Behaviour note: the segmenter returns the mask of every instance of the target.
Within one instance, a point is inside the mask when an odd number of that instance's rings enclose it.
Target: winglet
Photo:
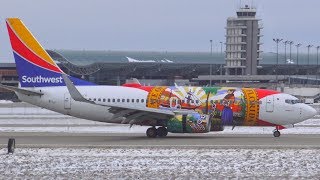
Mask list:
[[[78,90],[73,83],[69,78],[68,75],[64,74],[62,74],[62,76],[69,92],[72,98],[76,101],[91,103],[95,103],[92,101],[90,101],[84,98]]]

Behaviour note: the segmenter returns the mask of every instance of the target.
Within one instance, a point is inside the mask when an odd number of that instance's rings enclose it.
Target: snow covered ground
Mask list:
[[[77,149],[69,149],[59,148],[55,149],[45,148],[31,148],[29,149],[17,149],[15,154],[11,155],[6,155],[6,149],[0,149],[0,179],[89,179],[211,179],[224,178],[274,179],[278,178],[283,179],[318,179],[320,176],[320,149],[209,149],[201,148],[197,149],[153,148],[131,149],[132,148],[94,149],[87,148]]]

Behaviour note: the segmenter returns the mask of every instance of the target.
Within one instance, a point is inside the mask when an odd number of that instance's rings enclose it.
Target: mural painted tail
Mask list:
[[[21,87],[34,87],[57,86],[65,86],[65,84],[61,74],[65,74],[64,73],[49,55],[24,24],[19,18],[7,18],[6,21],[8,32],[12,47],[20,84]],[[70,78],[75,85],[92,85],[94,84],[83,80],[71,77]]]

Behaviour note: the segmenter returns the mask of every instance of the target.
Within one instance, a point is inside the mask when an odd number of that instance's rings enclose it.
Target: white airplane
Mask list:
[[[286,62],[288,64],[295,64],[293,60],[289,59],[287,59]]]
[[[248,88],[189,87],[183,86],[142,86],[137,82],[125,84],[121,86],[101,86],[79,79],[70,76],[64,73],[42,47],[19,18],[8,18],[6,22],[19,77],[19,87],[1,85],[1,87],[14,91],[20,100],[44,108],[67,115],[90,120],[111,123],[150,126],[146,132],[148,137],[166,137],[168,132],[175,133],[206,133],[212,131],[222,131],[224,126],[275,126],[274,137],[280,137],[279,130],[310,118],[316,115],[316,110],[308,105],[301,103],[296,97],[286,94],[271,90]]]
[[[139,62],[143,63],[148,62],[146,63],[155,62],[157,61],[153,60],[138,60],[133,58],[127,57],[126,57],[128,60],[128,62]]]

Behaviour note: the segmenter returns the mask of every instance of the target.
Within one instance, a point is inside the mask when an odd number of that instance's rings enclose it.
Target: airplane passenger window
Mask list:
[[[93,101],[96,101],[96,98],[94,98]]]
[[[117,99],[117,102],[120,102],[120,99]]]
[[[125,102],[125,99],[122,99],[122,102]]]
[[[127,103],[131,102],[130,101],[130,99],[127,99]]]
[[[112,102],[115,102],[115,99],[112,99]]]
[[[104,97],[103,102],[106,102],[106,99]]]
[[[141,99],[141,103],[145,102],[144,101],[144,99]]]
[[[89,98],[89,101],[91,101],[91,98]]]
[[[139,103],[139,99],[136,99],[136,102]]]
[[[110,98],[108,98],[108,102],[110,102]]]
[[[100,97],[99,99],[98,97],[98,101],[101,101]]]
[[[132,99],[132,103],[134,103],[134,99]]]

